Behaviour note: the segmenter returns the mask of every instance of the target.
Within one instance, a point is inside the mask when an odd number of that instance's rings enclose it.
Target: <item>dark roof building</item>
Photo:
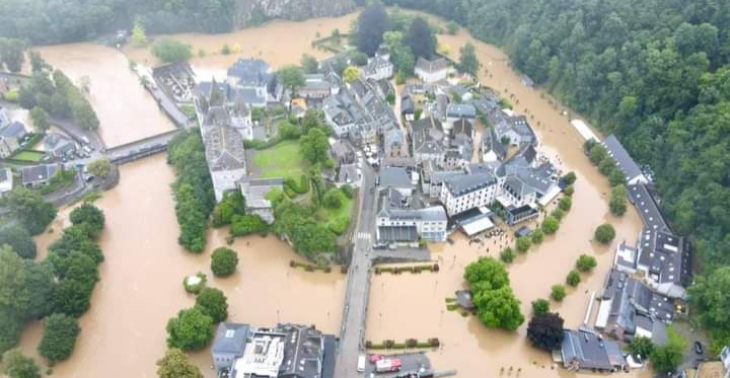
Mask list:
[[[617,165],[624,174],[627,182],[630,185],[641,183],[647,184],[649,181],[640,168],[620,142],[615,135],[612,134],[604,140],[603,144],[606,148],[609,154],[616,161]]]
[[[563,364],[566,369],[575,371],[584,370],[609,372],[613,372],[627,368],[627,363],[620,348],[616,342],[604,338],[591,329],[582,328],[578,330],[564,330],[564,337],[561,348],[561,355]]]

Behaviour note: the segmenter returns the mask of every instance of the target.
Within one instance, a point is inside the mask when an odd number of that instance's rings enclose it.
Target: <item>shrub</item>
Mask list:
[[[574,186],[570,185],[571,186],[567,186],[563,191],[563,192],[566,196],[571,197],[573,196],[574,192],[575,191]]]
[[[188,44],[166,37],[162,37],[155,42],[152,47],[152,54],[163,62],[169,63],[188,60],[193,56],[192,47]]]
[[[627,210],[627,203],[626,205],[628,195],[626,187],[623,185],[618,185],[613,189],[611,194],[611,198],[609,202],[609,206],[611,213],[615,215],[620,216],[624,215]]]
[[[530,237],[526,236],[517,239],[516,246],[517,244],[517,249],[520,253],[524,253],[528,251],[531,246],[532,243]]]
[[[227,298],[221,290],[214,288],[204,288],[196,298],[195,308],[197,308],[206,315],[210,316],[214,323],[219,323],[226,320],[228,317],[228,307]]]
[[[168,333],[167,343],[169,348],[178,348],[185,351],[195,351],[203,349],[210,342],[213,337],[212,331],[213,321],[211,317],[207,315],[197,308],[180,310],[177,317],[169,320],[166,329]]]
[[[551,289],[551,293],[550,295],[552,299],[559,302],[563,300],[567,294],[566,293],[565,287],[562,285],[553,285]]]
[[[558,207],[553,210],[550,215],[551,216],[561,222],[565,215],[565,211]]]
[[[21,349],[14,349],[7,352],[2,355],[2,360],[5,366],[4,371],[10,378],[41,378],[40,370],[34,359],[23,355]]]
[[[54,314],[47,317],[44,322],[44,327],[43,336],[38,348],[39,354],[52,363],[65,360],[71,355],[75,347],[76,340],[80,332],[80,328],[77,319],[63,314]]]
[[[349,227],[350,219],[346,217],[341,217],[329,223],[329,230],[338,235],[342,235],[348,228]]]
[[[214,275],[218,277],[226,277],[232,275],[236,270],[239,260],[235,251],[225,247],[219,247],[212,253],[211,264],[211,269]]]
[[[200,272],[194,275],[188,276],[184,279],[183,284],[186,291],[187,292],[192,294],[196,294],[200,293],[205,286],[207,281],[207,278],[205,274]]]
[[[336,209],[341,207],[344,201],[342,192],[338,189],[331,189],[324,195],[324,205],[330,208]]]
[[[531,235],[531,238],[532,244],[541,244],[544,240],[544,232],[540,229],[535,229]]]
[[[85,203],[74,209],[70,214],[70,221],[74,226],[83,224],[87,225],[92,232],[94,237],[97,237],[105,227],[105,217],[102,211],[91,203]]]
[[[570,271],[566,278],[566,283],[571,286],[576,287],[581,281],[580,273],[576,270],[571,270],[573,271]]]
[[[542,231],[547,235],[551,235],[556,233],[560,226],[558,219],[557,219],[553,216],[547,216],[541,226]]]
[[[537,299],[531,303],[534,316],[538,316],[543,315],[549,312],[550,308],[550,304],[548,300],[544,299]]]
[[[594,236],[596,240],[603,244],[607,244],[611,242],[615,238],[616,234],[615,230],[612,225],[608,224],[604,224],[597,227]]]
[[[353,188],[349,185],[345,184],[347,185],[343,185],[340,189],[345,196],[349,199],[351,199],[354,197],[354,193]]]
[[[515,254],[512,248],[510,247],[506,247],[500,254],[500,260],[505,263],[509,264],[513,262],[515,258]]]
[[[581,272],[589,272],[593,270],[597,266],[597,262],[595,258],[584,254],[579,257],[576,262],[576,269]]]
[[[572,202],[571,197],[565,197],[561,198],[558,205],[559,208],[564,211],[567,212],[571,209],[572,205]]]
[[[576,182],[577,178],[576,174],[575,173],[571,171],[572,172],[567,173],[563,178],[566,184],[571,185],[572,185]]]

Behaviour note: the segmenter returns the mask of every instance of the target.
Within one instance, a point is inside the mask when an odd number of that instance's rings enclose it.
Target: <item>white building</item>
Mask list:
[[[4,197],[5,195],[13,189],[13,176],[12,171],[8,168],[0,168],[0,198]]]
[[[420,240],[436,242],[442,242],[446,240],[448,218],[443,206],[433,206],[419,209],[415,209],[410,206],[409,199],[396,190],[388,190],[379,197],[380,205],[380,210],[376,218],[376,238],[380,243],[397,244],[407,244],[416,243]]]
[[[448,63],[443,57],[432,61],[427,60],[421,57],[419,57],[416,63],[415,70],[416,76],[426,83],[434,83],[441,80],[445,80],[448,76]]]
[[[444,182],[440,197],[440,201],[446,208],[447,213],[452,216],[474,208],[484,207],[494,202],[499,191],[498,181],[493,174],[485,173],[475,173],[470,175],[448,177]]]
[[[730,378],[730,348],[726,345],[722,350],[720,354],[720,361],[722,362],[724,369],[724,378]]]
[[[367,65],[362,67],[360,70],[363,78],[367,79],[380,80],[384,80],[392,78],[394,74],[394,65],[386,57],[382,56],[376,54],[373,58],[369,58]]]

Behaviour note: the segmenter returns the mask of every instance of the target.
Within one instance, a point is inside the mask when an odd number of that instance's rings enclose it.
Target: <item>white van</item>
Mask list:
[[[364,354],[360,354],[358,358],[357,369],[358,372],[364,372],[365,370],[366,361],[366,357]]]

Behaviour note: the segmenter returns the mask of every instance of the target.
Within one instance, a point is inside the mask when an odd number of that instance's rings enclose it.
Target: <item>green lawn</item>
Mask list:
[[[34,162],[32,163],[39,162],[45,155],[45,153],[38,151],[33,151],[25,150],[18,153],[11,157],[11,159],[28,162]]]
[[[304,167],[305,163],[300,154],[300,147],[298,141],[286,141],[264,150],[258,151],[255,156],[254,161],[255,165],[261,171],[260,178],[266,178],[281,177],[285,178],[290,177],[297,178],[304,173]]]
[[[345,200],[340,208],[336,209],[326,208],[328,207],[323,206],[319,209],[318,213],[318,217],[325,221],[331,221],[343,217],[349,218],[352,210],[353,203],[353,199],[348,198],[345,196],[343,196],[344,200]]]

